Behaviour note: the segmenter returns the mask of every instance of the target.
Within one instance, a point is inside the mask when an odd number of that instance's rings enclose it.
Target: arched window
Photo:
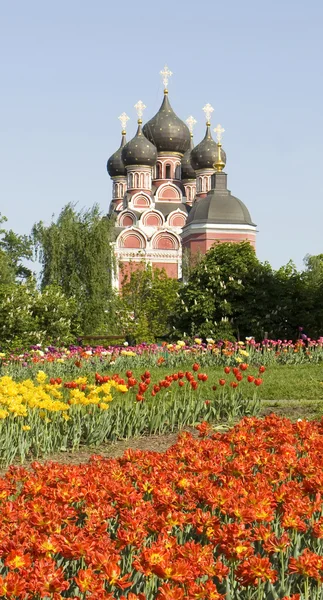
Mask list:
[[[166,164],[166,179],[170,179],[171,177],[171,166],[170,164]]]
[[[162,172],[161,165],[162,164],[158,163],[156,165],[155,171],[156,175],[156,179],[161,179],[162,177]]]
[[[178,180],[182,179],[181,178],[181,166],[179,165],[176,166],[175,174],[175,178]]]

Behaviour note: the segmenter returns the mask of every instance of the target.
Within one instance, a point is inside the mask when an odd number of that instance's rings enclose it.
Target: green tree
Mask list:
[[[94,205],[92,209],[77,211],[74,205],[70,204],[64,207],[56,221],[47,226],[42,221],[33,226],[33,238],[35,246],[35,254],[42,264],[41,281],[42,290],[49,285],[59,285],[66,297],[75,299],[78,310],[78,319],[83,333],[93,333],[105,331],[113,322],[114,293],[112,287],[112,281],[114,262],[114,257],[112,245],[114,221],[110,218],[101,216],[98,205]]]
[[[26,283],[0,284],[0,348],[21,349],[33,344],[56,344],[60,345],[73,342],[78,332],[73,327],[77,310],[76,302],[72,299],[67,299],[58,286],[48,286],[41,291],[37,289],[35,280],[30,277]]]
[[[304,260],[305,266],[305,270],[302,275],[303,282],[305,287],[306,300],[307,300],[306,312],[303,316],[301,323],[303,329],[309,337],[316,338],[323,335],[323,254],[317,255],[307,255]]]
[[[254,250],[248,242],[239,243],[223,243],[214,245],[207,253],[191,273],[186,284],[180,291],[174,323],[177,327],[179,332],[189,335],[201,335],[205,337],[243,337],[247,335],[254,335],[263,336],[267,326],[270,313],[272,309],[269,290],[273,287],[273,271],[268,263],[262,264],[257,258]]]
[[[171,330],[170,320],[173,315],[180,283],[176,280],[168,277],[164,269],[153,268],[143,262],[136,266],[134,262],[129,274],[124,277],[119,303],[119,317],[124,333],[130,336],[137,342],[153,342],[158,338],[168,336]]]
[[[23,261],[32,259],[32,241],[29,236],[16,234],[13,230],[7,230],[1,227],[0,232],[0,284],[5,284],[13,282],[14,280],[23,281],[31,277],[32,273],[30,269],[26,267]],[[6,217],[0,215],[0,226],[7,221]]]

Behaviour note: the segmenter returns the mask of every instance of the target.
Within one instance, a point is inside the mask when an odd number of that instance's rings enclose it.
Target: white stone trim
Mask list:
[[[206,230],[211,231],[228,231],[233,232],[246,231],[250,232],[251,231],[255,233],[257,232],[256,225],[232,224],[228,223],[224,224],[218,223],[220,224],[215,224],[207,223],[203,224],[195,223],[197,224],[191,223],[183,227],[183,233],[185,228],[186,229],[185,233],[189,231],[194,231],[194,233],[203,232]]]

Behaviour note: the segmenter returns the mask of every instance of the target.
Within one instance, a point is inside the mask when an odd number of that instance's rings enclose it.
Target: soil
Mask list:
[[[64,464],[77,465],[88,462],[91,456],[98,455],[108,458],[117,458],[122,456],[126,449],[149,451],[163,453],[170,447],[176,443],[179,434],[178,430],[177,432],[163,435],[157,435],[145,436],[106,443],[99,446],[90,448],[81,446],[78,450],[54,453],[49,456],[45,456],[37,459],[33,458],[27,460],[22,464],[26,468],[30,468],[31,464],[35,461],[42,464],[49,461]],[[189,431],[195,437],[199,436],[195,428],[185,428],[184,431]],[[7,470],[6,468],[0,469],[0,477],[4,476]],[[16,466],[21,466],[21,463],[15,461],[13,464]]]
[[[118,458],[128,449],[157,452],[162,453],[176,443],[180,431],[176,431],[178,432],[161,435],[144,436],[136,438],[131,438],[114,442],[109,442],[96,447],[82,447],[73,451],[59,452],[46,456],[37,459],[33,458],[24,462],[23,466],[29,468],[35,460],[42,464],[49,461],[65,464],[78,465],[83,463],[87,463],[92,455],[100,455],[107,458]],[[295,421],[300,417],[307,418],[314,418],[315,415],[303,414],[297,406],[292,412],[291,407],[287,405],[286,408],[282,406],[267,406],[262,409],[260,416],[265,416],[273,412],[281,416],[289,418]],[[184,431],[189,431],[194,437],[198,437],[198,431],[194,428],[184,428]],[[229,428],[226,424],[220,424],[216,429],[223,432]],[[7,469],[0,469],[0,477],[4,475]],[[14,465],[21,465],[18,461]]]

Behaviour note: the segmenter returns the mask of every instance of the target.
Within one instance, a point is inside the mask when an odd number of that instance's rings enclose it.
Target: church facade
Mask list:
[[[219,124],[215,129],[217,141],[213,139],[211,131],[211,117],[213,109],[209,103],[203,108],[206,118],[206,132],[202,141],[194,147],[193,140],[193,127],[196,121],[190,116],[185,123],[174,113],[169,100],[167,85],[171,73],[166,66],[162,72],[164,87],[164,97],[160,108],[156,115],[143,125],[142,118],[145,106],[140,100],[135,106],[138,117],[138,127],[135,135],[128,143],[126,139],[126,125],[129,118],[124,112],[119,118],[122,125],[122,135],[120,147],[108,160],[107,169],[112,181],[112,199],[109,212],[116,216],[115,235],[115,251],[117,267],[115,286],[119,288],[125,275],[143,261],[155,267],[164,268],[169,277],[181,278],[183,249],[189,254],[204,253],[216,242],[248,240],[255,247],[256,227],[251,218],[247,207],[227,189],[227,175],[223,172],[226,162],[226,156],[221,143],[223,129]]]

